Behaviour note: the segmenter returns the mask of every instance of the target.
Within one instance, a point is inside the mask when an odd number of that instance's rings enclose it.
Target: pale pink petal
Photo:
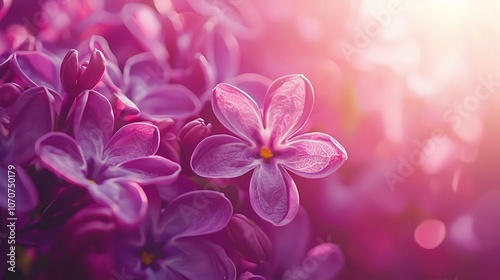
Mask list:
[[[237,88],[231,85],[223,83],[216,86],[213,91],[212,102],[213,111],[220,122],[228,129],[234,133],[252,142],[254,142],[261,138],[261,132],[263,128],[261,112],[254,100],[244,92]]]
[[[144,98],[136,101],[143,115],[159,119],[171,118],[180,119],[192,116],[198,113],[201,106],[200,102],[196,95],[187,88],[181,85],[173,84],[165,84],[151,89]]]
[[[112,108],[108,100],[102,95],[96,91],[90,90],[79,95],[75,101],[74,114],[74,132],[76,141],[80,146],[86,158],[91,157],[95,159],[101,159],[104,146],[111,136],[113,131],[114,119]]]
[[[117,166],[127,172],[127,178],[142,185],[152,184],[156,184],[164,186],[171,184],[176,180],[181,170],[180,165],[168,159],[158,156],[149,156],[134,159],[122,163]]]
[[[302,75],[288,75],[275,80],[268,90],[265,100],[264,107],[264,119],[266,129],[273,131],[270,138],[279,143],[294,135],[299,129],[303,127],[305,123],[310,116],[314,101],[314,95],[312,86],[308,80]]]
[[[160,226],[160,231],[165,239],[175,239],[183,237],[187,237],[198,236],[216,232],[222,230],[229,223],[233,210],[231,203],[222,193],[204,190],[202,191],[195,191],[184,194],[180,196],[168,204],[161,219]]]
[[[194,151],[191,160],[191,166],[194,172],[200,176],[211,178],[233,178],[243,175],[257,166],[256,156],[253,148],[243,141],[233,136],[225,135],[214,135],[208,137],[201,141]]]
[[[74,139],[63,133],[57,132],[51,132],[40,138],[35,145],[36,152],[43,166],[51,171],[55,174],[69,182],[80,185],[85,185],[89,182],[86,178],[87,172],[87,165],[82,152],[78,146]]]
[[[123,162],[142,157],[154,155],[158,149],[160,137],[158,128],[150,123],[138,122],[125,125],[116,132],[104,148],[104,157],[107,163],[111,165],[116,165]]]
[[[102,185],[94,184],[89,185],[89,192],[96,201],[111,208],[116,216],[118,221],[126,225],[134,225],[141,221],[144,217],[147,211],[147,198],[143,190],[138,184],[129,181],[111,180],[107,180]]]
[[[278,166],[268,164],[264,164],[255,169],[250,182],[249,193],[250,201],[253,209],[261,218],[277,226],[282,226],[287,224],[293,220],[297,213],[299,208],[299,198],[296,186],[293,180],[287,172]]]
[[[284,166],[289,170],[298,175],[308,178],[321,178],[329,175],[340,168],[347,159],[347,154],[345,150],[337,140],[327,134],[315,132],[303,134],[295,137],[285,144],[284,149],[280,157]]]

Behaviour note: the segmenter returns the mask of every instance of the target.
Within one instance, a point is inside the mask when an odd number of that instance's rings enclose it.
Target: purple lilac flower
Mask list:
[[[271,255],[268,261],[258,263],[252,267],[247,265],[245,267],[239,264],[238,268],[244,272],[240,274],[239,280],[261,280],[270,279],[297,280],[301,279],[308,280],[328,280],[335,279],[340,272],[344,265],[344,255],[341,249],[337,245],[326,242],[322,242],[319,236],[315,239],[321,243],[311,247],[312,228],[308,214],[301,206],[298,212],[296,219],[284,226],[270,228],[269,235],[271,238],[273,246]]]
[[[40,51],[16,51],[9,56],[6,60],[1,63],[0,68],[0,81],[7,82],[13,82],[25,89],[40,86],[45,86],[53,97],[56,111],[59,111],[61,106],[62,100],[61,90],[57,69],[57,59],[50,56]]]
[[[232,206],[228,199],[222,194],[214,191],[195,191],[184,194],[178,197],[162,209],[158,193],[154,190],[148,189],[149,209],[149,214],[140,228],[137,236],[127,235],[121,247],[123,251],[118,253],[117,267],[123,266],[128,273],[133,275],[139,279],[201,279],[214,280],[225,279],[229,280],[237,278],[234,265],[220,246],[202,237],[208,234],[216,233],[226,227],[232,215]]]
[[[220,122],[237,137],[223,134],[210,136],[202,141],[193,152],[191,163],[194,172],[201,176],[211,178],[234,178],[253,170],[249,191],[251,205],[259,216],[276,225],[285,225],[295,217],[299,206],[299,198],[296,186],[288,171],[307,178],[319,178],[327,176],[337,170],[348,157],[344,149],[332,136],[317,132],[297,135],[298,131],[303,127],[311,112],[314,100],[313,88],[303,75],[291,75],[278,78],[269,88],[265,99],[263,111],[259,109],[254,100],[244,92],[228,84],[219,84],[213,91],[212,104],[214,112]]]
[[[41,162],[45,167],[70,183],[86,187],[95,200],[108,205],[123,223],[136,223],[145,214],[147,202],[144,193],[139,185],[157,184],[166,185],[174,181],[180,171],[179,165],[162,157],[155,156],[159,143],[159,132],[156,126],[142,122],[127,124],[113,134],[114,119],[109,101],[102,95],[94,91],[84,91],[75,101],[72,113],[74,120],[74,139],[66,134],[59,132],[48,133],[37,142],[36,150]]]
[[[7,105],[12,102],[13,95],[18,95],[13,105],[8,109],[9,115],[0,124],[0,176],[1,180],[0,191],[6,195],[8,193],[7,176],[7,170],[9,165],[13,165],[16,170],[12,170],[16,175],[16,210],[24,212],[29,211],[35,208],[38,203],[38,194],[33,182],[25,170],[23,166],[31,162],[35,156],[35,142],[43,135],[53,130],[54,101],[52,96],[45,87],[33,87],[21,93],[16,92],[17,87],[13,85],[7,87],[5,83],[0,89],[0,99],[7,102],[0,105]],[[1,199],[0,204],[0,208],[7,208],[7,199]]]

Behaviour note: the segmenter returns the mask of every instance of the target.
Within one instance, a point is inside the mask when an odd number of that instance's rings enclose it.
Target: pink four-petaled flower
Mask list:
[[[303,75],[289,75],[277,79],[268,89],[262,111],[251,97],[239,89],[228,84],[220,84],[214,88],[212,99],[213,111],[220,122],[238,137],[222,134],[209,136],[199,144],[193,153],[191,165],[195,173],[201,176],[211,178],[234,178],[253,170],[249,191],[250,202],[253,208],[260,217],[276,225],[286,225],[296,216],[299,205],[299,198],[296,186],[288,171],[307,178],[319,178],[327,176],[337,170],[347,158],[346,150],[333,138],[327,134],[316,132],[296,135],[309,118],[314,102],[314,93],[310,83]]]

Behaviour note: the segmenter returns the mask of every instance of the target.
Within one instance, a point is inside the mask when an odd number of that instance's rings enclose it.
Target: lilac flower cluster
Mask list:
[[[81,1],[77,5],[69,1],[39,1],[38,6],[23,11],[14,3],[2,1],[2,38],[0,62],[0,192],[7,194],[7,166],[14,166],[17,174],[16,198],[17,227],[16,246],[18,279],[333,279],[343,267],[344,255],[334,243],[313,241],[308,213],[300,206],[297,184],[312,185],[312,179],[298,182],[290,175],[313,179],[326,177],[339,169],[347,158],[346,150],[332,136],[319,132],[302,133],[313,109],[315,91],[304,75],[285,75],[272,82],[260,73],[241,73],[239,42],[255,36],[262,27],[254,7],[249,2],[227,1],[136,1]],[[29,19],[51,9],[58,13],[44,25],[28,26]],[[3,223],[7,214],[6,199],[0,202]],[[10,277],[3,260],[0,273]],[[298,246],[287,246],[282,240],[293,240]]]

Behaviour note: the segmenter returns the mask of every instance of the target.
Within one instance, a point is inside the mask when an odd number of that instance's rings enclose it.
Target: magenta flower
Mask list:
[[[249,188],[250,203],[259,216],[275,225],[285,225],[295,217],[299,206],[299,198],[296,186],[288,171],[307,178],[319,178],[327,176],[337,170],[348,157],[344,148],[331,136],[318,132],[296,135],[309,118],[314,101],[313,89],[308,80],[302,75],[289,75],[277,79],[269,88],[265,99],[263,111],[259,109],[254,100],[244,92],[228,84],[220,84],[214,89],[212,99],[213,111],[220,122],[238,137],[220,134],[208,137],[199,144],[193,153],[191,165],[195,173],[201,176],[211,178],[235,178],[254,169]]]
[[[120,247],[121,251],[117,255],[117,263],[118,267],[122,266],[128,273],[139,279],[198,279],[217,280],[221,279],[234,280],[236,276],[235,266],[221,247],[203,236],[221,231],[229,223],[233,208],[229,201],[223,194],[212,191],[194,191],[181,195],[162,208],[162,203],[156,190],[149,188],[148,193],[149,205],[147,217],[138,229],[138,234],[126,234],[123,239],[124,244]]]
[[[166,185],[171,183],[176,179],[180,169],[179,165],[162,157],[154,155],[159,147],[159,132],[157,127],[148,123],[141,122],[128,124],[120,128],[113,136],[113,129],[114,119],[109,101],[102,95],[94,91],[86,91],[78,96],[73,107],[74,129],[75,139],[61,132],[48,133],[37,142],[36,150],[42,164],[57,175],[71,183],[86,187],[95,200],[109,206],[115,213],[118,219],[125,223],[135,223],[145,214],[147,203],[145,195],[139,185],[158,184]]]

